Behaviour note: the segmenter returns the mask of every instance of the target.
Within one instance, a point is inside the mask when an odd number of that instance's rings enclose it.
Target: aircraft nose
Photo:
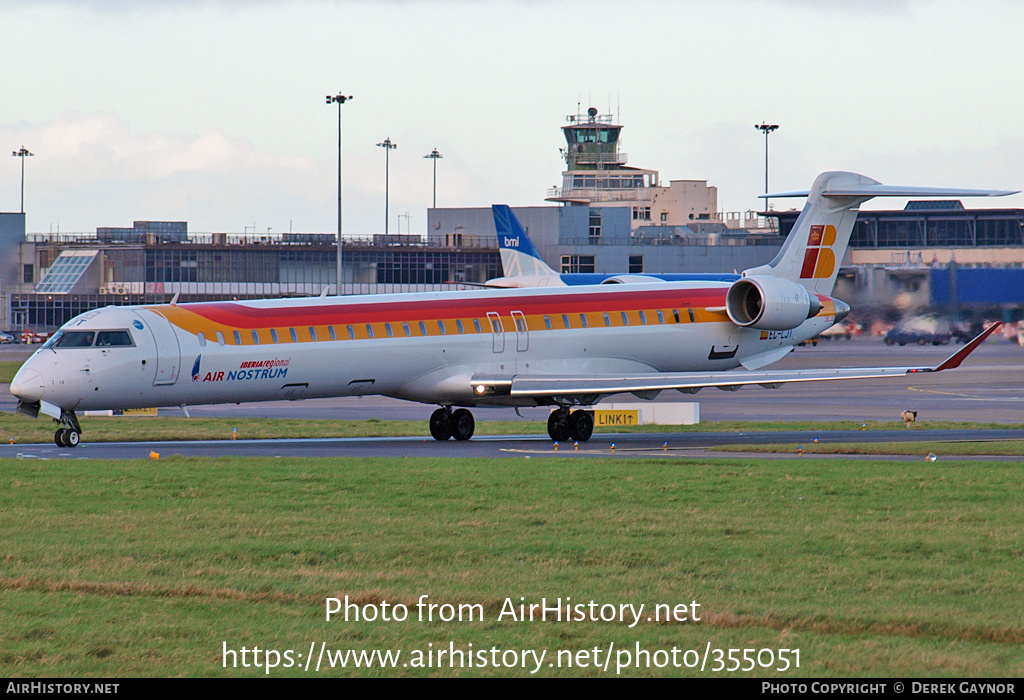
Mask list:
[[[37,370],[24,367],[17,372],[10,385],[10,392],[21,401],[28,403],[37,403],[42,399],[44,391],[44,384],[42,376]]]

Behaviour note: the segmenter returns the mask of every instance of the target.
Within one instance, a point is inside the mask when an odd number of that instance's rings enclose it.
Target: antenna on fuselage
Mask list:
[[[170,302],[170,305],[174,306],[177,302],[180,295],[180,291],[177,292],[176,291]]]

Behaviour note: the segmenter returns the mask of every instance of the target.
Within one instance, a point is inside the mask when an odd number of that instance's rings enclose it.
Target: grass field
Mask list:
[[[1024,507],[1020,498],[1024,477],[1018,464],[943,461],[906,464],[833,460],[677,460],[443,459],[170,459],[157,462],[4,460],[0,465],[0,543],[0,676],[142,675],[165,676],[261,675],[261,668],[222,668],[222,647],[308,651],[311,644],[337,649],[471,649],[605,650],[716,648],[800,649],[800,669],[742,672],[775,679],[802,676],[1021,676],[1024,672]],[[699,604],[700,621],[635,625],[595,622],[515,622],[496,619],[505,598],[532,603],[571,596],[573,602]],[[364,605],[386,601],[413,606],[423,593],[434,603],[480,604],[485,620],[473,622],[325,622],[324,598],[349,596]],[[529,670],[376,669],[372,671],[334,668],[319,675],[529,675]],[[629,669],[628,675],[717,675],[713,656],[706,669]],[[540,675],[614,675],[615,659],[608,670],[542,667]],[[304,675],[293,668],[275,670],[272,675]]]

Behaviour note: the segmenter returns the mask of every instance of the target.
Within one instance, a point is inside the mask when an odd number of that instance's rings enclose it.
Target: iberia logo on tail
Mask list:
[[[811,225],[806,251],[800,275],[800,279],[821,279],[831,277],[835,270],[836,260],[835,255],[831,247],[836,241],[837,231],[835,225]]]

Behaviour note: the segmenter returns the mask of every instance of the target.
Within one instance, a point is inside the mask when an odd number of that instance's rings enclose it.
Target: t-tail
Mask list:
[[[1001,196],[1015,193],[1011,191],[893,186],[884,185],[866,176],[848,172],[826,172],[819,175],[809,191],[792,192],[762,195],[763,198],[774,198],[806,196],[807,201],[783,247],[770,263],[744,271],[743,276],[770,275],[798,282],[813,294],[831,294],[855,224],[859,207],[863,203],[877,196],[906,197],[954,197]]]
[[[558,273],[546,264],[515,215],[508,205],[491,205],[505,278],[549,278],[549,284],[517,284],[511,286],[560,286],[564,284]]]
[[[727,296],[727,313],[736,325],[763,330],[785,330],[795,328],[805,320],[816,315],[824,308],[833,309],[836,322],[849,313],[849,306],[842,301],[830,299],[861,204],[877,196],[910,197],[952,197],[1001,196],[1015,193],[1008,191],[888,186],[862,175],[846,172],[825,172],[818,176],[810,190],[761,195],[766,198],[807,197],[807,201],[792,230],[776,257],[768,264],[745,270],[741,278],[730,287]]]

